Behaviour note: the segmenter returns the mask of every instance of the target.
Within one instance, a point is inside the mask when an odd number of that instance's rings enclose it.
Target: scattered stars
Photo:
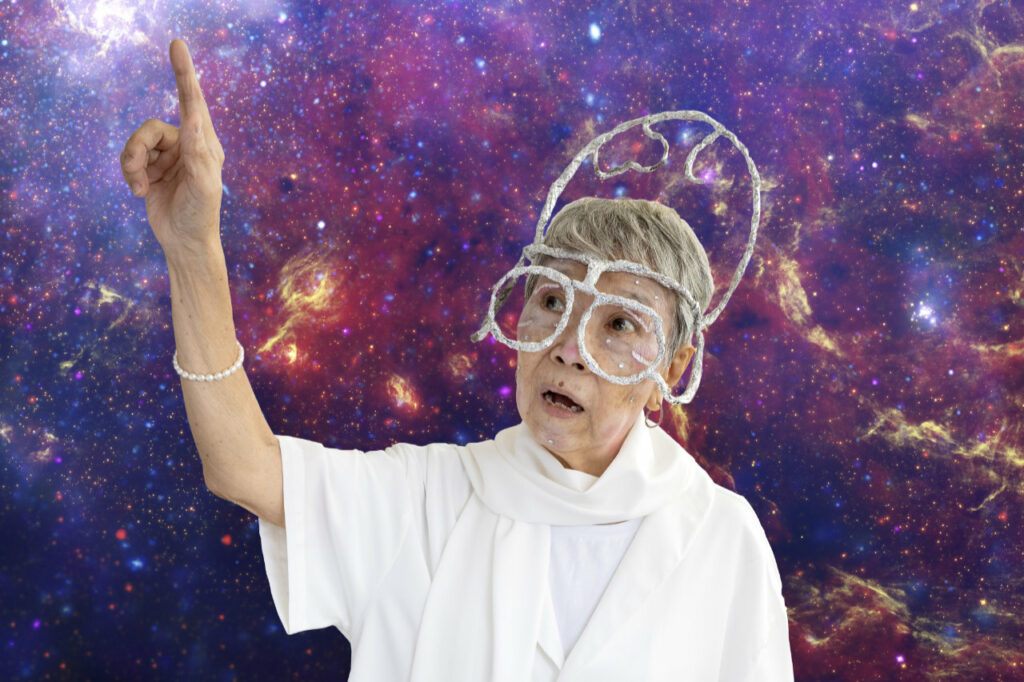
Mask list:
[[[208,492],[170,360],[175,344],[168,269],[144,211],[117,173],[117,157],[130,132],[147,118],[180,121],[161,26],[187,36],[225,155],[220,219],[235,334],[245,349],[245,371],[275,432],[368,451],[396,442],[475,442],[515,422],[514,354],[490,343],[470,343],[491,286],[531,236],[548,186],[583,140],[640,114],[674,107],[702,110],[726,124],[751,149],[765,184],[761,237],[735,298],[706,334],[705,375],[696,404],[676,413],[672,430],[709,472],[752,502],[779,557],[795,631],[818,639],[797,645],[860,680],[880,674],[848,651],[866,641],[878,662],[923,679],[954,669],[966,679],[1013,678],[1023,667],[1006,613],[1024,594],[1011,578],[1022,547],[1014,534],[1022,439],[1014,373],[1022,353],[1020,241],[1024,208],[1024,157],[1017,141],[1024,104],[1014,80],[1013,13],[1005,2],[969,12],[918,0],[887,14],[855,3],[793,19],[780,3],[721,5],[708,15],[667,4],[443,3],[436,5],[213,2],[184,11],[117,0],[33,4],[18,0],[0,38],[0,91],[8,143],[0,167],[0,314],[6,389],[0,439],[8,456],[0,491],[14,524],[8,524],[9,621],[3,649],[18,679],[60,679],[102,666],[133,678],[284,676],[262,653],[284,636],[262,582],[256,518]],[[742,163],[722,139],[709,146],[694,169],[703,186],[679,181],[687,153],[708,131],[697,123],[663,128],[673,147],[667,167],[652,176],[573,181],[566,196],[656,198],[678,209],[708,248],[719,297],[739,256],[750,191]],[[309,653],[313,679],[344,667],[338,647]],[[879,635],[908,629],[919,651]],[[601,151],[606,164],[625,160],[630,146]],[[76,639],[92,661],[57,643]],[[947,652],[980,650],[992,656],[956,658]],[[257,651],[229,661],[226,650]],[[651,148],[638,129],[638,152]]]
[[[921,300],[912,315],[912,319],[925,323],[931,327],[935,327],[938,323],[938,315],[931,305]]]

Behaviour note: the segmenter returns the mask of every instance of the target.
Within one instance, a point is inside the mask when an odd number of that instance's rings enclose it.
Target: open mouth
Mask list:
[[[544,392],[542,396],[546,402],[569,412],[578,413],[583,411],[583,408],[567,396],[549,390]]]

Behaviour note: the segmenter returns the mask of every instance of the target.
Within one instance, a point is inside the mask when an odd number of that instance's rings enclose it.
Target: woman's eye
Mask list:
[[[553,295],[546,295],[543,300],[543,304],[546,309],[553,311],[563,311],[564,305],[560,299]]]
[[[636,330],[636,326],[633,321],[625,317],[617,317],[612,320],[611,325],[615,331],[625,333],[631,333]]]

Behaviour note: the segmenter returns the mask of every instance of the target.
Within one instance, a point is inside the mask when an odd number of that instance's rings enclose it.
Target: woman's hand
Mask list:
[[[185,43],[174,39],[170,45],[170,60],[177,80],[181,128],[156,119],[148,119],[129,137],[120,158],[123,175],[134,193],[145,198],[148,220],[167,257],[187,256],[219,242],[219,219],[222,191],[221,171],[224,160],[223,149],[217,137]]]

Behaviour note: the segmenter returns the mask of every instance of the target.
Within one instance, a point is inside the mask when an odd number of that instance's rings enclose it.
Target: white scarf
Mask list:
[[[601,524],[643,517],[690,493],[702,496],[696,484],[708,478],[689,454],[661,429],[647,429],[641,415],[606,471],[597,479],[564,468],[549,452],[537,443],[524,423],[499,432],[494,439],[460,448],[460,458],[474,489],[445,546],[426,602],[410,678],[415,682],[520,682],[530,679],[539,635],[550,553],[550,526]],[[670,551],[664,562],[678,561],[677,550]]]

